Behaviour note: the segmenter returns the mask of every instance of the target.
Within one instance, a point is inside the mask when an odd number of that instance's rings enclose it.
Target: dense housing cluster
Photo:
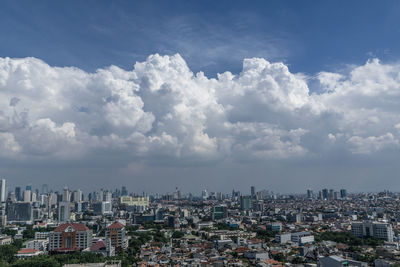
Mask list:
[[[20,264],[40,264],[44,266],[84,266],[89,263],[96,263],[100,266],[296,266],[395,266],[400,259],[399,238],[398,234],[400,217],[399,206],[399,195],[392,192],[348,194],[346,190],[323,189],[317,193],[309,189],[304,194],[290,195],[276,194],[267,190],[257,191],[253,185],[247,195],[235,190],[228,193],[202,191],[200,195],[183,194],[177,189],[173,193],[149,195],[145,193],[138,195],[128,192],[125,186],[121,189],[96,191],[85,194],[80,190],[70,190],[66,187],[60,192],[49,190],[45,184],[40,191],[29,186],[23,190],[19,187],[7,191],[4,178],[0,185],[0,221],[1,225],[0,244],[0,261],[6,266],[26,266]]]

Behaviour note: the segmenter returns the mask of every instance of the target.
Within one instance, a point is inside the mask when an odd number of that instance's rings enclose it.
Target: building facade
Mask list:
[[[394,235],[392,227],[390,223],[378,222],[365,221],[363,222],[353,222],[351,225],[351,230],[352,234],[358,237],[372,237],[384,240],[389,242],[393,242],[393,237]]]
[[[115,222],[107,227],[106,230],[105,234],[106,240],[107,251],[126,249],[128,246],[128,241],[126,235],[125,226],[119,222]]]
[[[58,226],[54,231],[50,232],[49,237],[49,251],[55,252],[56,251],[68,251],[83,250],[90,247],[92,244],[92,231],[83,224],[81,223],[66,223]]]

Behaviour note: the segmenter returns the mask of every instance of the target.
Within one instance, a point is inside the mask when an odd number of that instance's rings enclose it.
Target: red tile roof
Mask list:
[[[104,240],[99,240],[99,241],[95,243],[95,244],[90,247],[90,251],[98,251],[102,249],[106,248],[106,242],[102,241]]]
[[[119,222],[114,222],[114,223],[108,226],[107,229],[123,229],[125,226]]]
[[[70,225],[75,231],[86,231],[90,229],[87,227],[82,223],[66,223],[58,226],[53,232],[61,232],[65,231]]]
[[[25,248],[20,250],[19,249],[18,254],[36,253],[38,250],[32,249],[29,249]]]

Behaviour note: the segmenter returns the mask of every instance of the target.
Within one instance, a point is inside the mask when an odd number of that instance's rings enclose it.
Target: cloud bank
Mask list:
[[[287,66],[282,63],[272,63],[260,58],[252,58],[243,60],[243,70],[237,75],[227,72],[218,75],[216,79],[207,77],[201,72],[194,74],[180,55],[162,56],[156,54],[148,57],[146,61],[136,63],[130,71],[113,66],[89,73],[75,67],[53,67],[36,58],[0,58],[0,157],[13,160],[45,159],[79,159],[101,154],[105,156],[119,154],[128,159],[148,161],[193,162],[281,160],[303,157],[319,157],[337,153],[356,156],[399,151],[400,125],[400,64],[383,64],[376,59],[370,60],[364,65],[354,67],[346,73],[319,72],[314,78],[290,72]],[[318,90],[310,90],[310,81],[316,84]]]

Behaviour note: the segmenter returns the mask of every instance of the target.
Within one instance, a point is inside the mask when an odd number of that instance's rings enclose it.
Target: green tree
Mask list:
[[[177,238],[182,238],[184,236],[184,232],[180,231],[174,231],[172,235],[172,238],[179,239]]]
[[[8,244],[10,245],[4,245],[0,246],[0,260],[7,261],[5,262],[11,263],[14,259],[14,255],[17,254],[18,250],[18,248],[12,244]]]

